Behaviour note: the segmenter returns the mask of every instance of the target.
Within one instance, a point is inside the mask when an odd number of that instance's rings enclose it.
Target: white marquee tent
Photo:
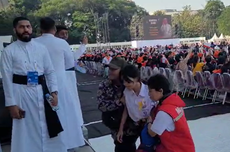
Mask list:
[[[215,33],[212,38],[207,41],[209,42],[213,42],[219,39],[216,33]]]
[[[225,37],[222,33],[219,38],[221,40],[225,39]]]
[[[218,38],[217,34],[215,33],[213,37],[210,39],[213,41],[217,40]]]

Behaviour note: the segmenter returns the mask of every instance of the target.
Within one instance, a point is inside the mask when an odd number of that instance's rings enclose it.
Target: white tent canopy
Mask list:
[[[212,42],[219,39],[216,33],[215,33],[212,38],[208,40],[208,42]]]
[[[217,40],[218,38],[217,34],[215,33],[213,37],[212,36],[211,40]]]
[[[224,35],[222,33],[219,38],[220,39],[225,39]]]

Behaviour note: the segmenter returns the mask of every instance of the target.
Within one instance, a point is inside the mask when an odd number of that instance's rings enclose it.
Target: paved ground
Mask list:
[[[89,131],[89,138],[101,137],[102,136],[109,134],[109,129],[107,128],[100,122],[101,118],[101,114],[97,107],[96,94],[99,82],[101,82],[102,78],[89,75],[85,74],[77,73],[77,75],[79,86],[78,85],[79,94],[81,101],[82,110],[85,123],[88,124],[87,127]],[[186,116],[188,120],[195,120],[201,118],[219,114],[230,113],[230,105],[226,104],[224,105],[220,104],[210,105],[205,105],[211,103],[211,101],[210,100],[204,101],[197,99],[193,100],[192,96],[189,98],[184,99],[184,100],[186,104],[187,108],[185,111]]]
[[[73,152],[94,152],[90,146],[86,146],[76,149],[77,150]],[[2,147],[2,152],[10,152],[10,145],[5,145],[3,146]],[[71,152],[70,150],[69,152]]]

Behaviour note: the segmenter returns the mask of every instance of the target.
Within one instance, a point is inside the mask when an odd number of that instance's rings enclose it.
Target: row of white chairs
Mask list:
[[[146,80],[153,75],[160,73],[170,80],[173,86],[173,90],[177,92],[181,92],[181,93],[184,99],[185,96],[187,92],[188,94],[188,98],[192,91],[193,89],[194,91],[194,99],[199,97],[201,95],[203,100],[206,100],[209,93],[214,93],[212,97],[212,102],[215,102],[219,96],[223,93],[223,98],[222,103],[225,104],[228,92],[229,94],[230,92],[230,74],[226,73],[222,74],[216,73],[211,74],[209,71],[201,72],[196,72],[196,76],[194,78],[193,72],[189,70],[184,73],[180,70],[172,71],[171,69],[167,68],[159,68],[159,69],[156,67],[153,69],[149,67],[142,67],[141,70],[141,76],[143,80]],[[203,90],[203,95],[202,93]]]
[[[87,70],[87,73],[94,75],[103,76],[104,72],[104,68],[103,64],[99,62],[89,61],[84,61],[86,70]]]

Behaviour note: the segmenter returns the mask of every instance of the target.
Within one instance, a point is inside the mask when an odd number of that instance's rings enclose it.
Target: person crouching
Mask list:
[[[157,107],[153,111],[151,115],[148,120],[148,132],[150,136],[154,137],[159,136],[161,143],[156,146],[156,152],[195,152],[195,146],[187,122],[184,112],[183,107],[185,107],[185,103],[178,95],[174,93],[172,94],[169,88],[170,86],[168,79],[162,75],[158,74],[151,77],[148,81],[149,92],[150,98],[154,101],[159,101]]]

